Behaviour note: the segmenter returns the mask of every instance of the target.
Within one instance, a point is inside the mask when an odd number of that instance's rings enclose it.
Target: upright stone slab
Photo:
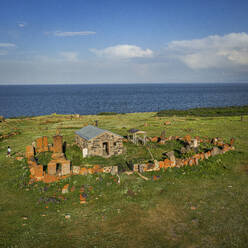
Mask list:
[[[43,139],[44,138],[40,137],[36,139],[36,151],[39,153],[43,151]]]
[[[118,173],[118,166],[113,166],[111,171],[111,175],[117,175]]]
[[[62,153],[63,151],[63,136],[59,135],[55,135],[57,136],[53,136],[53,152],[56,153]]]
[[[198,146],[198,140],[197,139],[193,139],[193,145],[192,143],[193,148],[197,148]]]
[[[32,157],[34,157],[34,150],[33,146],[29,145],[30,146],[26,146],[26,157],[28,160]]]
[[[73,174],[80,174],[80,166],[72,166],[72,170]]]
[[[191,136],[190,135],[186,135],[184,138],[185,142],[190,143],[191,139]]]
[[[33,167],[34,169],[34,176],[35,176],[37,180],[41,180],[43,176],[43,166],[42,165],[38,165]]]
[[[47,167],[48,171],[48,174],[51,175],[56,175],[56,163],[51,162],[49,163],[48,164],[48,169]]]
[[[174,151],[170,151],[172,152],[167,152],[166,154],[171,162],[171,166],[175,166],[176,162],[176,157],[175,159]]]
[[[64,162],[61,164],[61,175],[64,176],[62,175],[66,175],[70,174],[70,161],[68,160]]]
[[[139,170],[139,164],[133,164],[133,171],[138,172]]]
[[[43,151],[46,152],[49,150],[48,145],[48,140],[47,136],[43,136]]]

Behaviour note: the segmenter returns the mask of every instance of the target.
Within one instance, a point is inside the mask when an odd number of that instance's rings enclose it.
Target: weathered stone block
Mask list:
[[[49,175],[55,175],[56,173],[56,167],[57,167],[56,163],[52,162],[48,163],[47,171]]]
[[[87,168],[84,167],[80,169],[80,175],[87,175],[88,173],[88,172]]]
[[[28,160],[33,157],[34,157],[34,150],[33,146],[29,145],[30,146],[26,146],[26,157]]]
[[[164,162],[164,168],[166,168],[171,167],[171,163],[172,164],[170,160],[169,159],[165,159]]]
[[[164,167],[164,161],[159,161],[158,164],[159,162],[159,167],[162,168]]]
[[[111,175],[117,175],[118,173],[118,166],[112,166]]]
[[[45,174],[43,180],[44,183],[50,183],[58,181],[58,179],[55,175],[51,175]]]
[[[37,166],[33,166],[34,174],[34,176],[37,177],[35,178],[39,180],[40,179],[43,177],[43,166],[41,165],[35,165]]]
[[[40,137],[36,139],[36,150],[37,152],[41,152],[42,150],[42,145],[43,141],[42,143],[42,137]]]
[[[63,153],[63,137],[60,135],[55,135],[57,136],[53,136],[53,152],[56,153]]]
[[[113,166],[107,166],[109,167],[104,167],[103,170],[104,173],[111,173],[112,167]]]
[[[185,142],[190,143],[191,139],[191,136],[190,135],[186,135],[184,138]]]
[[[176,162],[175,156],[174,155],[174,151],[169,151],[171,152],[167,152],[166,154],[169,159],[171,162],[171,166],[175,166]]]
[[[49,150],[48,145],[48,140],[47,136],[43,136],[43,152],[47,152]]]
[[[133,171],[138,172],[139,170],[139,164],[134,164],[133,167]]]
[[[160,139],[156,136],[151,138],[151,142],[156,142],[154,143],[158,142],[158,139]]]
[[[70,174],[70,161],[68,160],[62,164],[61,165],[61,175],[64,176],[62,175],[66,175]]]
[[[80,166],[72,166],[72,170],[73,174],[80,174]]]

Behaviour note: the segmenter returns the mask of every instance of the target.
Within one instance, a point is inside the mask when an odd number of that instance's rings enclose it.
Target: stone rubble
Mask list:
[[[118,165],[102,167],[98,165],[94,165],[93,167],[85,166],[71,166],[71,162],[65,158],[63,151],[63,137],[58,134],[53,137],[53,145],[49,144],[46,136],[36,139],[36,143],[35,147],[31,145],[27,146],[25,155],[30,169],[30,183],[41,181],[48,183],[54,182],[72,175],[81,175],[86,176],[89,174],[104,173],[108,173],[114,176],[119,174]],[[174,151],[167,152],[164,160],[160,161],[154,160],[154,163],[146,163],[134,164],[132,168],[133,172],[141,173],[151,171],[156,171],[162,169],[177,167],[198,165],[199,161],[205,160],[212,156],[223,154],[231,150],[234,150],[234,139],[232,138],[229,144],[225,144],[221,138],[216,138],[203,140],[196,136],[193,140],[189,134],[182,138],[178,136],[172,136],[165,138],[163,133],[160,138],[156,136],[150,139],[151,142],[158,142],[162,140],[166,141],[171,140],[180,140],[186,145],[181,149],[181,153],[186,153],[192,150],[196,151],[200,143],[205,142],[213,144],[215,146],[210,150],[205,152],[197,153],[188,158],[183,159],[179,159],[175,157]],[[43,165],[38,164],[35,155],[38,153],[48,151],[53,152],[51,161],[47,164],[47,172],[44,171]],[[68,192],[68,185],[67,188],[63,188],[62,192]]]

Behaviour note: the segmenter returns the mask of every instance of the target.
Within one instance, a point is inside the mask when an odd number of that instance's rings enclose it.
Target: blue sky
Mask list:
[[[0,5],[0,84],[17,83],[113,83],[202,82],[248,82],[248,1],[233,0],[183,1],[152,0],[148,1],[90,0],[25,0],[21,1],[1,0]]]

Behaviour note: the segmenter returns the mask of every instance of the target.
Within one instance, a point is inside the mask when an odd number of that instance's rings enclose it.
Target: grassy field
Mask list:
[[[248,116],[244,116],[242,122],[240,116],[211,117],[183,116],[158,117],[155,113],[135,113],[131,114],[106,115],[73,117],[60,115],[8,119],[0,124],[0,136],[6,134],[17,132],[17,135],[0,140],[0,247],[135,247],[186,247],[190,248],[203,247],[247,247],[248,235]],[[184,136],[188,133],[192,136],[209,137],[221,137],[228,143],[231,138],[235,138],[235,150],[206,160],[193,167],[175,168],[164,171],[144,173],[150,180],[146,181],[136,175],[120,174],[121,184],[116,184],[116,177],[109,175],[103,175],[73,176],[62,181],[51,184],[37,183],[32,185],[28,184],[29,172],[25,161],[19,162],[14,158],[25,152],[25,147],[37,138],[44,135],[48,136],[50,144],[55,133],[58,128],[68,144],[72,144],[74,140],[74,131],[81,128],[87,124],[92,124],[98,119],[99,127],[110,130],[123,136],[127,135],[127,129],[134,128],[146,131],[149,136],[159,136],[164,129],[167,136]],[[143,147],[125,143],[125,154],[108,159],[73,157],[73,147],[68,148],[67,156],[76,164],[106,164],[126,166],[126,162],[149,161],[150,156],[147,150]],[[149,144],[151,151],[156,159],[161,159],[163,153],[179,145],[172,142],[165,145]],[[87,204],[80,204],[79,196],[82,185],[87,196]],[[67,194],[61,195],[61,188],[69,182],[71,191]],[[12,149],[12,156],[8,159],[6,155],[8,144]],[[172,125],[163,125],[168,120]],[[154,181],[154,175],[158,176]]]

